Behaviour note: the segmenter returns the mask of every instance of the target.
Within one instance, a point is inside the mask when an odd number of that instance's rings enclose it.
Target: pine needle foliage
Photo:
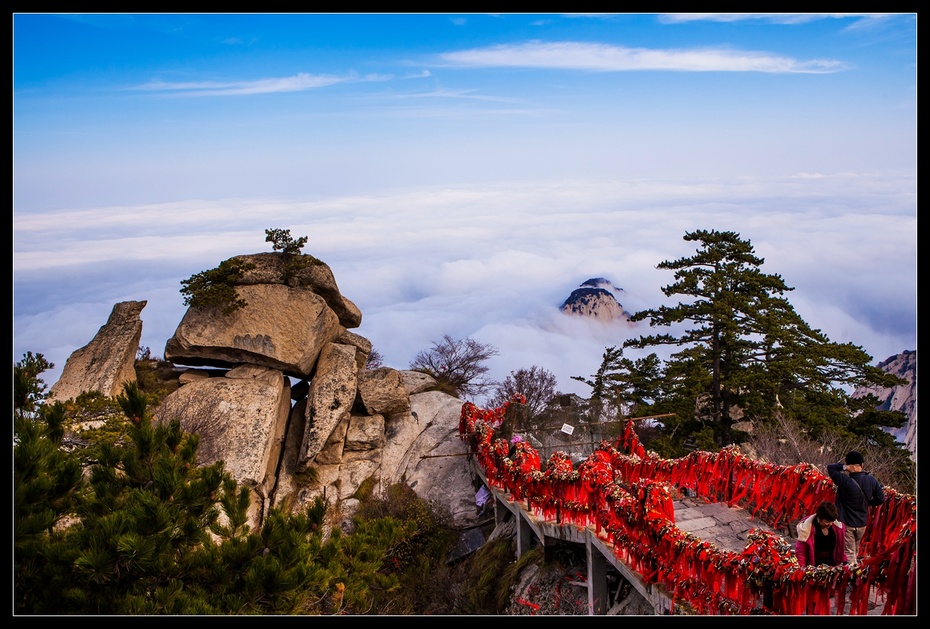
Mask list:
[[[273,508],[256,531],[249,526],[250,490],[232,480],[222,464],[196,466],[198,435],[183,432],[178,421],[153,422],[145,393],[132,383],[114,401],[125,414],[125,439],[93,445],[94,458],[85,458],[89,449],[64,449],[66,408],[62,403],[40,405],[30,413],[14,408],[14,612],[18,614],[341,614],[365,614],[390,609],[402,582],[396,559],[406,555],[407,565],[420,570],[413,547],[433,550],[420,530],[429,517],[419,523],[385,515],[358,521],[354,535],[343,535],[339,528],[327,533],[328,504],[320,497],[297,514]]]
[[[650,327],[668,328],[676,333],[646,335],[624,341],[623,348],[643,349],[659,345],[676,349],[662,366],[655,362],[639,365],[605,353],[603,377],[610,381],[609,389],[620,386],[626,402],[654,401],[653,412],[674,413],[675,417],[664,421],[669,436],[682,440],[707,427],[712,428],[714,450],[746,438],[735,425],[744,417],[766,423],[777,411],[800,420],[815,438],[832,433],[865,438],[869,443],[895,448],[893,441],[878,426],[901,426],[903,417],[875,409],[878,399],[854,398],[847,392],[860,387],[891,387],[905,382],[870,364],[872,359],[861,347],[848,343],[836,343],[804,321],[785,297],[792,289],[780,275],[764,273],[751,243],[730,231],[698,230],[686,233],[683,240],[697,244],[695,255],[659,263],[656,268],[674,272],[674,282],[661,289],[667,297],[681,297],[681,303],[635,312],[630,321],[648,321]],[[597,390],[597,380],[590,383]]]
[[[465,586],[455,601],[455,613],[473,615],[496,615],[504,613],[508,604],[516,573],[512,568],[515,564],[515,546],[512,538],[500,538],[487,543],[477,550],[465,565],[466,573],[462,580]]]
[[[254,265],[238,258],[231,258],[220,263],[219,267],[197,273],[185,280],[181,281],[182,286],[181,293],[184,297],[183,303],[190,306],[206,308],[217,307],[223,315],[228,315],[246,306],[247,302],[239,297],[236,288],[236,284],[243,276],[246,271],[253,269]]]
[[[384,564],[380,571],[383,578],[380,590],[374,590],[373,613],[386,614],[426,614],[447,613],[451,608],[451,574],[446,561],[457,540],[457,534],[451,527],[451,516],[437,506],[422,499],[405,482],[389,485],[382,496],[375,496],[370,483],[360,487],[361,504],[354,519],[355,529],[352,537],[392,534],[394,542],[385,549]]]
[[[309,266],[324,264],[319,259],[307,254],[302,254],[302,250],[309,239],[305,236],[295,238],[291,236],[289,229],[274,228],[265,230],[266,236],[266,242],[271,242],[273,251],[280,252],[284,259],[283,270],[284,283],[290,285],[292,280],[300,275],[303,270]]]

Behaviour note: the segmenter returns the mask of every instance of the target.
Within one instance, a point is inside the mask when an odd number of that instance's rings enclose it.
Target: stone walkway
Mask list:
[[[673,502],[677,528],[712,543],[719,549],[739,553],[745,549],[747,542],[747,534],[752,529],[761,529],[780,535],[793,545],[795,539],[786,532],[774,529],[761,521],[753,518],[747,510],[737,507],[730,508],[724,503],[708,503],[696,498],[682,498]],[[884,607],[883,600],[877,599],[873,590],[867,615],[881,615]],[[849,604],[847,601],[845,611],[846,616],[849,611]]]
[[[643,611],[596,610],[593,601],[603,600],[606,591],[605,562],[612,564],[633,586],[635,590],[643,599],[645,607],[657,614],[667,613],[670,604],[662,589],[642,582],[641,577],[633,572],[615,557],[612,547],[606,544],[603,531],[597,535],[593,526],[582,528],[572,525],[563,525],[540,519],[526,509],[525,501],[517,502],[502,489],[491,488],[494,499],[494,524],[503,523],[499,507],[518,516],[516,530],[517,558],[533,545],[533,537],[541,541],[550,538],[569,542],[585,544],[588,549],[588,568],[589,604],[593,613],[608,614],[639,614]],[[684,497],[673,501],[676,526],[683,531],[710,543],[724,551],[740,553],[747,547],[749,532],[754,529],[767,531],[780,536],[793,546],[795,539],[785,530],[778,530],[751,516],[747,510],[739,507],[730,507],[725,503],[710,503],[695,497]],[[868,615],[881,615],[884,600],[876,600],[874,589]],[[482,471],[476,464],[476,471],[483,482],[488,485]],[[596,583],[601,583],[603,592],[594,591]],[[482,545],[478,541],[474,547]],[[849,612],[848,603],[845,613]]]
[[[696,498],[683,498],[674,501],[676,525],[679,529],[712,543],[721,550],[739,553],[746,548],[748,532],[753,529],[760,529],[780,535],[787,538],[786,531],[776,530],[759,520],[752,518],[749,512],[744,509],[736,507],[732,508],[723,503],[708,503]]]

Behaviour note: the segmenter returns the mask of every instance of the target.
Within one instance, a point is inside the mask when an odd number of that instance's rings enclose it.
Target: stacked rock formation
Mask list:
[[[419,495],[447,509],[457,524],[472,524],[476,518],[472,475],[466,459],[467,450],[456,434],[462,401],[435,389],[435,381],[425,374],[388,368],[367,369],[372,342],[349,330],[361,324],[361,311],[340,293],[330,267],[309,256],[302,256],[301,265],[281,252],[236,256],[252,266],[234,285],[245,306],[226,315],[219,306],[190,306],[165,348],[164,358],[180,369],[178,390],[166,396],[154,413],[157,422],[178,418],[184,430],[200,434],[199,465],[221,461],[239,483],[251,489],[250,523],[258,527],[271,507],[299,510],[321,496],[338,509],[347,524],[358,503],[354,496],[363,481],[370,480],[378,491],[396,482],[407,482]],[[117,304],[111,319],[136,307],[136,320],[144,302]],[[134,359],[141,333],[141,319],[131,348]],[[121,391],[121,382],[103,391],[111,396]],[[105,325],[97,337],[107,336]]]

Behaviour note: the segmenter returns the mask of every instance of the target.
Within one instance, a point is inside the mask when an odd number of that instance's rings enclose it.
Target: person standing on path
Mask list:
[[[844,549],[845,528],[843,522],[838,520],[838,510],[834,503],[826,501],[818,506],[816,512],[803,520],[798,525],[798,537],[795,548],[795,554],[800,567],[821,565],[838,566],[846,562],[846,555]]]
[[[881,505],[886,500],[880,483],[871,475],[863,470],[864,457],[857,451],[850,451],[842,462],[827,465],[827,471],[837,490],[835,502],[838,510],[839,519],[846,525],[845,540],[846,559],[851,567],[858,566],[858,550],[868,522],[868,507]]]

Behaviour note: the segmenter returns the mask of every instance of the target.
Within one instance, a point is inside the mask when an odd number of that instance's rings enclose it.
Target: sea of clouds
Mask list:
[[[91,340],[118,301],[146,299],[142,343],[159,357],[185,311],[179,282],[234,255],[272,250],[263,230],[280,227],[310,239],[304,250],[330,265],[342,293],[360,307],[364,320],[356,332],[369,339],[391,367],[406,369],[415,355],[445,335],[474,338],[497,348],[489,376],[498,381],[515,369],[538,365],[556,374],[559,390],[587,395],[589,388],[571,378],[595,373],[604,349],[628,338],[667,330],[623,323],[605,324],[564,315],[557,309],[574,288],[591,277],[604,277],[623,290],[620,303],[629,312],[680,302],[682,297],[666,298],[661,289],[675,281],[672,272],[655,269],[658,262],[693,255],[696,244],[682,240],[686,232],[701,229],[738,232],[764,261],[762,271],[780,275],[794,290],[786,296],[806,321],[835,341],[859,344],[877,361],[916,346],[916,182],[913,174],[802,174],[786,178],[710,180],[549,180],[388,189],[370,194],[321,198],[258,198],[207,200],[14,214],[14,363],[27,351],[41,353],[56,366],[42,376],[49,385],[56,381],[70,353]]]

